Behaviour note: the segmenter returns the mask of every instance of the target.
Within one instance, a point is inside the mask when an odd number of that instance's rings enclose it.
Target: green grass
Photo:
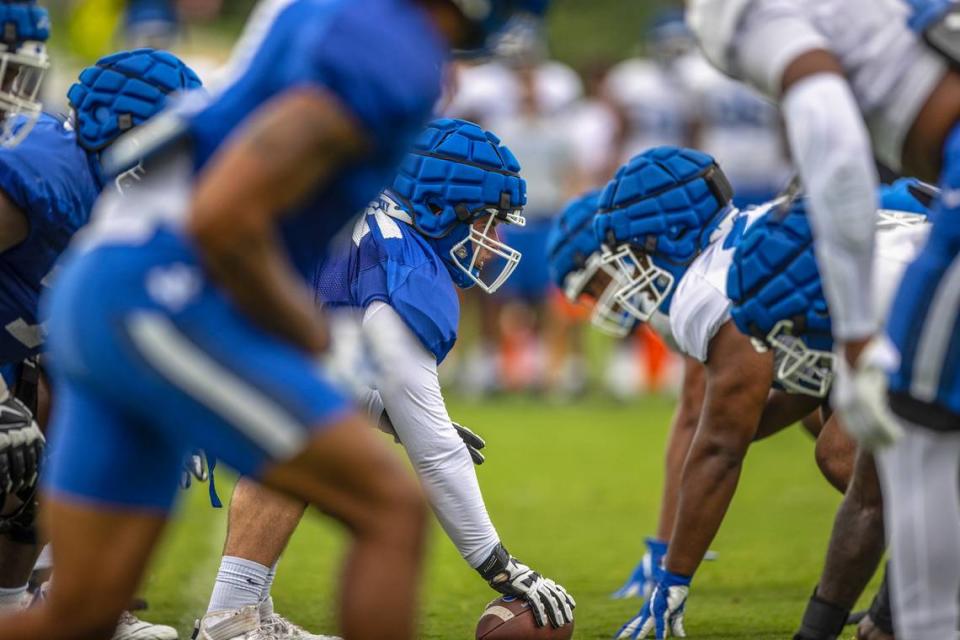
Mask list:
[[[624,579],[642,553],[642,537],[654,530],[661,486],[662,452],[673,402],[652,399],[626,406],[594,398],[572,405],[553,405],[524,398],[477,403],[452,402],[450,413],[488,439],[488,461],[478,472],[491,515],[506,545],[519,558],[565,585],[578,600],[576,638],[608,638],[639,607],[639,601],[612,601],[608,596]],[[818,575],[838,497],[819,476],[814,464],[811,439],[795,428],[757,445],[749,456],[737,495],[713,548],[721,554],[718,561],[705,564],[698,573],[688,606],[687,631],[692,638],[731,639],[789,638]],[[203,611],[214,577],[225,528],[225,513],[208,508],[203,490],[191,492],[153,567],[145,591],[152,608],[149,618],[177,625],[187,637],[194,616]],[[332,596],[343,540],[340,530],[312,515],[302,524],[282,562],[274,594],[278,610],[313,630],[333,632]],[[461,559],[449,541],[434,528],[422,603],[422,639],[472,639],[475,621],[493,593]]]

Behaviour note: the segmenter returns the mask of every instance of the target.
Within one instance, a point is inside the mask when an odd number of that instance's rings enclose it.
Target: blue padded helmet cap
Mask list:
[[[45,42],[49,39],[51,30],[51,22],[47,10],[31,1],[29,2],[8,2],[0,3],[0,44],[4,45],[8,51],[15,51],[25,42]]]
[[[909,212],[919,214],[929,214],[928,210],[924,203],[917,196],[918,190],[929,186],[914,178],[901,178],[889,185],[881,185],[879,189],[880,201],[880,208],[885,210]]]
[[[78,141],[83,148],[91,152],[100,151],[127,131],[143,123],[164,109],[171,95],[200,88],[202,84],[195,72],[177,57],[168,52],[145,48],[113,54],[100,59],[96,64],[83,70],[78,81],[68,91],[68,100],[74,112]]]
[[[588,259],[602,248],[593,231],[593,221],[598,209],[601,191],[595,189],[570,201],[559,216],[553,221],[548,239],[548,250],[549,270],[551,281],[562,290],[569,274],[584,268]]]
[[[748,229],[736,250],[728,273],[727,293],[733,304],[731,315],[739,331],[763,340],[779,321],[790,320],[794,325],[794,335],[801,338],[811,348],[829,351],[832,347],[831,323],[814,252],[813,237],[807,216],[805,199],[797,199],[784,215],[767,214]]]
[[[729,205],[733,194],[729,182],[713,158],[705,153],[680,147],[664,146],[651,149],[633,158],[618,170],[615,176],[605,187],[600,197],[600,215],[596,217],[594,228],[599,240],[612,248],[625,243],[639,246],[654,259],[660,258],[667,263],[686,265],[698,255]]]
[[[520,176],[520,165],[513,153],[493,134],[468,121],[453,119],[440,119],[431,122],[417,138],[412,149],[401,163],[390,190],[401,207],[409,213],[417,230],[429,238],[444,238],[458,228],[465,233],[469,224],[486,214],[491,208],[498,211],[521,210],[526,203],[526,184]]]

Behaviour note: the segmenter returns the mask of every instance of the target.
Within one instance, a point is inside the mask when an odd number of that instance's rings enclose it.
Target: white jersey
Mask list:
[[[770,210],[772,203],[759,207],[750,208],[743,211],[733,210],[714,233],[708,246],[693,262],[677,284],[669,314],[671,332],[681,352],[702,362],[707,360],[710,342],[722,325],[730,319],[731,303],[727,295],[727,275],[737,243],[727,241],[731,232],[742,233]],[[745,218],[745,223],[737,223],[740,218]]]
[[[610,98],[622,111],[626,120],[624,161],[652,147],[665,145],[676,146],[688,146],[691,132],[691,116],[692,108],[687,91],[680,77],[670,73],[662,66],[646,59],[637,58],[621,62],[610,70],[605,80],[605,90]]]
[[[671,330],[681,351],[704,363],[708,357],[710,342],[723,324],[730,320],[731,303],[726,290],[727,274],[736,248],[723,246],[731,225],[725,223],[707,249],[695,260],[679,282],[671,305],[670,320]],[[885,323],[904,271],[917,255],[924,244],[929,233],[929,223],[914,226],[883,228],[877,232],[873,266],[873,289],[878,326]],[[770,204],[744,212],[748,226],[770,211]]]
[[[700,54],[690,54],[678,62],[696,104],[697,130],[696,148],[714,157],[731,183],[737,196],[747,195],[754,196],[756,202],[768,200],[786,184],[792,173],[777,107],[744,83],[733,80],[717,71]]]
[[[889,167],[899,168],[903,140],[921,108],[947,69],[943,59],[927,47],[907,26],[908,7],[900,0],[690,0],[688,19],[710,61],[725,73],[747,82],[774,99],[778,98],[783,72],[790,63],[805,52],[821,49],[831,51],[841,64],[872,137],[875,154]]]

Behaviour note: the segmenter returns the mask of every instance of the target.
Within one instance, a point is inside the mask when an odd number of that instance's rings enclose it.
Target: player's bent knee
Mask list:
[[[819,469],[828,482],[840,491],[845,493],[853,472],[853,457],[850,452],[832,445],[829,441],[821,438],[817,442],[815,449],[815,459]]]

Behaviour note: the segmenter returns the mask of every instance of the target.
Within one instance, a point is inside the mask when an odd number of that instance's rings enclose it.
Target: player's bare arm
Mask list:
[[[821,403],[820,399],[798,394],[787,393],[779,390],[770,391],[755,438],[759,440],[775,434],[791,426],[817,410]]]
[[[9,250],[25,240],[29,232],[29,222],[24,214],[9,198],[4,192],[0,190],[0,252]]]
[[[363,152],[367,145],[355,122],[333,98],[316,89],[299,89],[286,93],[265,105],[199,178],[188,229],[215,281],[227,291],[237,305],[263,327],[314,353],[325,349],[327,339],[313,303],[313,297],[282,252],[275,228],[276,220],[337,171],[346,162]]]
[[[739,478],[743,458],[756,433],[773,377],[772,354],[755,352],[747,337],[739,333],[733,323],[729,322],[722,326],[712,341],[706,368],[707,376],[703,413],[684,468],[676,523],[665,564],[668,571],[689,577],[694,574],[716,533],[731,501]]]

